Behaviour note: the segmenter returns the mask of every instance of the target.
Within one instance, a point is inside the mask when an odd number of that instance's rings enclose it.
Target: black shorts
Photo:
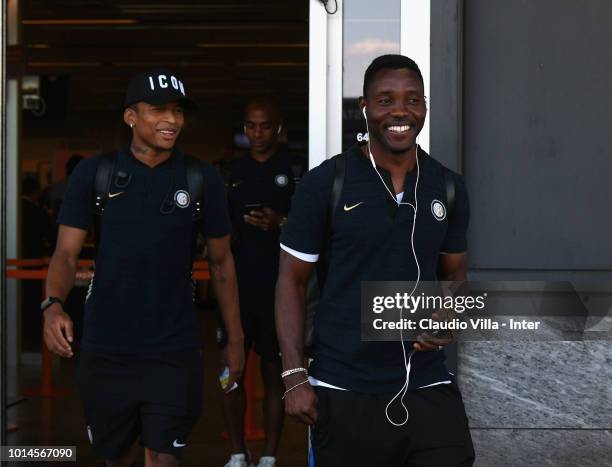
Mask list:
[[[256,287],[240,288],[239,294],[241,321],[244,334],[245,347],[248,351],[252,347],[257,354],[265,361],[271,361],[280,360],[280,350],[276,331],[274,314],[275,292],[275,285]],[[227,342],[226,332],[220,315],[217,339],[221,347],[225,346]]]
[[[340,465],[355,467],[472,467],[475,457],[468,422],[460,393],[456,385],[452,383],[409,391],[403,399],[409,411],[409,418],[404,426],[396,427],[387,420],[384,410],[394,394],[367,394],[320,387],[315,388],[318,398],[318,421],[310,428],[315,467],[336,467]],[[399,423],[406,417],[397,398],[388,413],[394,422]]]
[[[120,458],[138,438],[144,446],[156,452],[170,454],[180,457],[181,452],[194,425],[201,416],[202,408],[203,371],[201,349],[151,355],[137,355],[114,354],[82,351],[76,376],[84,409],[88,433],[94,456],[108,460]]]

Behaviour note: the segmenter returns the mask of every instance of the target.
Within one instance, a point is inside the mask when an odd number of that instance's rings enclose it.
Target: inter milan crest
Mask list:
[[[175,204],[180,208],[185,208],[189,206],[190,202],[190,197],[188,192],[184,190],[177,190],[174,196]]]
[[[436,220],[441,221],[445,220],[446,214],[446,209],[443,203],[436,199],[434,199],[431,204],[431,209],[432,213]]]
[[[282,187],[286,186],[288,183],[289,179],[287,175],[283,174],[279,174],[275,176],[275,182],[277,186]]]

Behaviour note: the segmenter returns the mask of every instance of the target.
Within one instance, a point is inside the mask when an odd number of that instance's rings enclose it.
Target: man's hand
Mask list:
[[[309,383],[305,383],[286,393],[285,400],[285,412],[299,421],[307,425],[313,425],[318,419],[317,405],[318,400],[314,390]],[[291,375],[283,381],[287,390],[304,381],[304,375]]]
[[[460,283],[466,280],[466,253],[446,253],[439,256],[438,278],[443,281],[455,281]],[[450,330],[442,330],[421,334],[414,344],[415,351],[427,351],[438,350],[454,341],[457,332]],[[450,321],[456,316],[454,310],[450,309],[437,310],[432,315],[432,319],[439,322]]]
[[[232,388],[235,382],[240,379],[243,373],[245,363],[244,346],[243,338],[238,340],[229,341],[223,350],[223,359],[225,364],[229,369],[229,374],[227,388]]]
[[[427,333],[422,333],[417,338],[417,342],[414,343],[414,347],[416,351],[437,351],[453,342],[457,332],[450,330],[440,330]],[[450,322],[455,316],[454,310],[440,310],[432,313],[432,320],[440,322]]]
[[[248,215],[244,215],[244,221],[265,231],[278,230],[283,219],[281,215],[269,208],[263,208],[263,210],[251,210]]]
[[[55,251],[50,261],[46,283],[46,297],[58,297],[65,299],[68,295],[74,283],[78,259],[80,252],[88,232],[82,229],[60,225],[58,232],[58,238]],[[71,346],[73,339],[73,324],[71,319],[64,311],[60,303],[54,303],[43,312],[44,325],[43,332],[44,341],[50,351],[67,358],[72,357],[73,353]]]
[[[237,285],[233,258],[230,248],[230,237],[228,235],[218,238],[207,238],[209,256],[208,258],[211,277],[223,320],[228,336],[228,342],[223,352],[223,358],[229,370],[228,388],[232,387],[234,383],[242,374],[244,367],[244,338],[240,318]]]
[[[63,311],[60,304],[54,304],[45,310],[43,314],[44,320],[44,328],[43,333],[45,342],[49,350],[63,357],[69,358],[73,356],[73,351],[71,347],[73,340],[73,323],[68,314]]]

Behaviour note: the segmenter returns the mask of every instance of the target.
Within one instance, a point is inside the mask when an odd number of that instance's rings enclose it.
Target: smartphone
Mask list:
[[[235,381],[232,386],[233,387],[228,388],[229,373],[229,369],[226,365],[221,373],[220,372],[219,378],[220,384],[222,388],[225,393],[228,393],[232,391],[238,387],[238,385]]]
[[[431,335],[431,336],[436,338],[445,339],[452,339],[453,335],[452,331],[448,330],[435,330],[429,334]]]
[[[243,214],[246,215],[250,215],[251,211],[263,211],[263,205],[260,203],[248,203],[250,204],[245,204],[243,208]]]

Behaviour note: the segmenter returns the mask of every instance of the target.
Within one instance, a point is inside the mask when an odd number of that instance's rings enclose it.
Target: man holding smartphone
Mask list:
[[[349,466],[354,467],[470,467],[475,459],[467,418],[459,389],[445,364],[444,346],[452,342],[448,335],[420,336],[415,342],[380,342],[363,339],[361,315],[362,283],[369,282],[446,280],[460,282],[466,279],[467,235],[469,206],[464,180],[418,147],[417,136],[423,128],[427,113],[423,76],[414,60],[400,55],[384,55],[373,60],[364,74],[363,93],[358,102],[368,130],[369,144],[353,147],[313,169],[303,179],[292,202],[292,210],[281,237],[281,253],[276,302],[277,327],[283,360],[286,412],[310,427],[314,462],[317,467]],[[307,370],[304,366],[305,290],[321,258],[326,274],[315,313],[313,359]],[[331,222],[329,208],[340,166],[344,177]],[[454,208],[449,210],[450,202],[446,174],[450,177],[455,191]]]
[[[280,228],[287,216],[295,186],[305,169],[305,160],[288,154],[279,149],[279,138],[283,131],[282,122],[277,104],[271,98],[263,97],[251,100],[245,108],[244,128],[250,147],[247,155],[233,163],[229,171],[228,184],[228,200],[233,229],[233,250],[236,262],[241,308],[241,317],[247,350],[252,347],[261,358],[261,371],[265,392],[263,405],[266,437],[263,455],[258,466],[274,466],[276,452],[282,428],[284,413],[282,400],[283,386],[281,379],[281,363],[274,319],[274,297],[279,257],[278,247]],[[245,444],[243,423],[246,404],[244,387],[240,383],[235,390],[227,392],[224,401],[229,434],[233,454],[227,466],[232,467],[246,467],[249,460]]]

